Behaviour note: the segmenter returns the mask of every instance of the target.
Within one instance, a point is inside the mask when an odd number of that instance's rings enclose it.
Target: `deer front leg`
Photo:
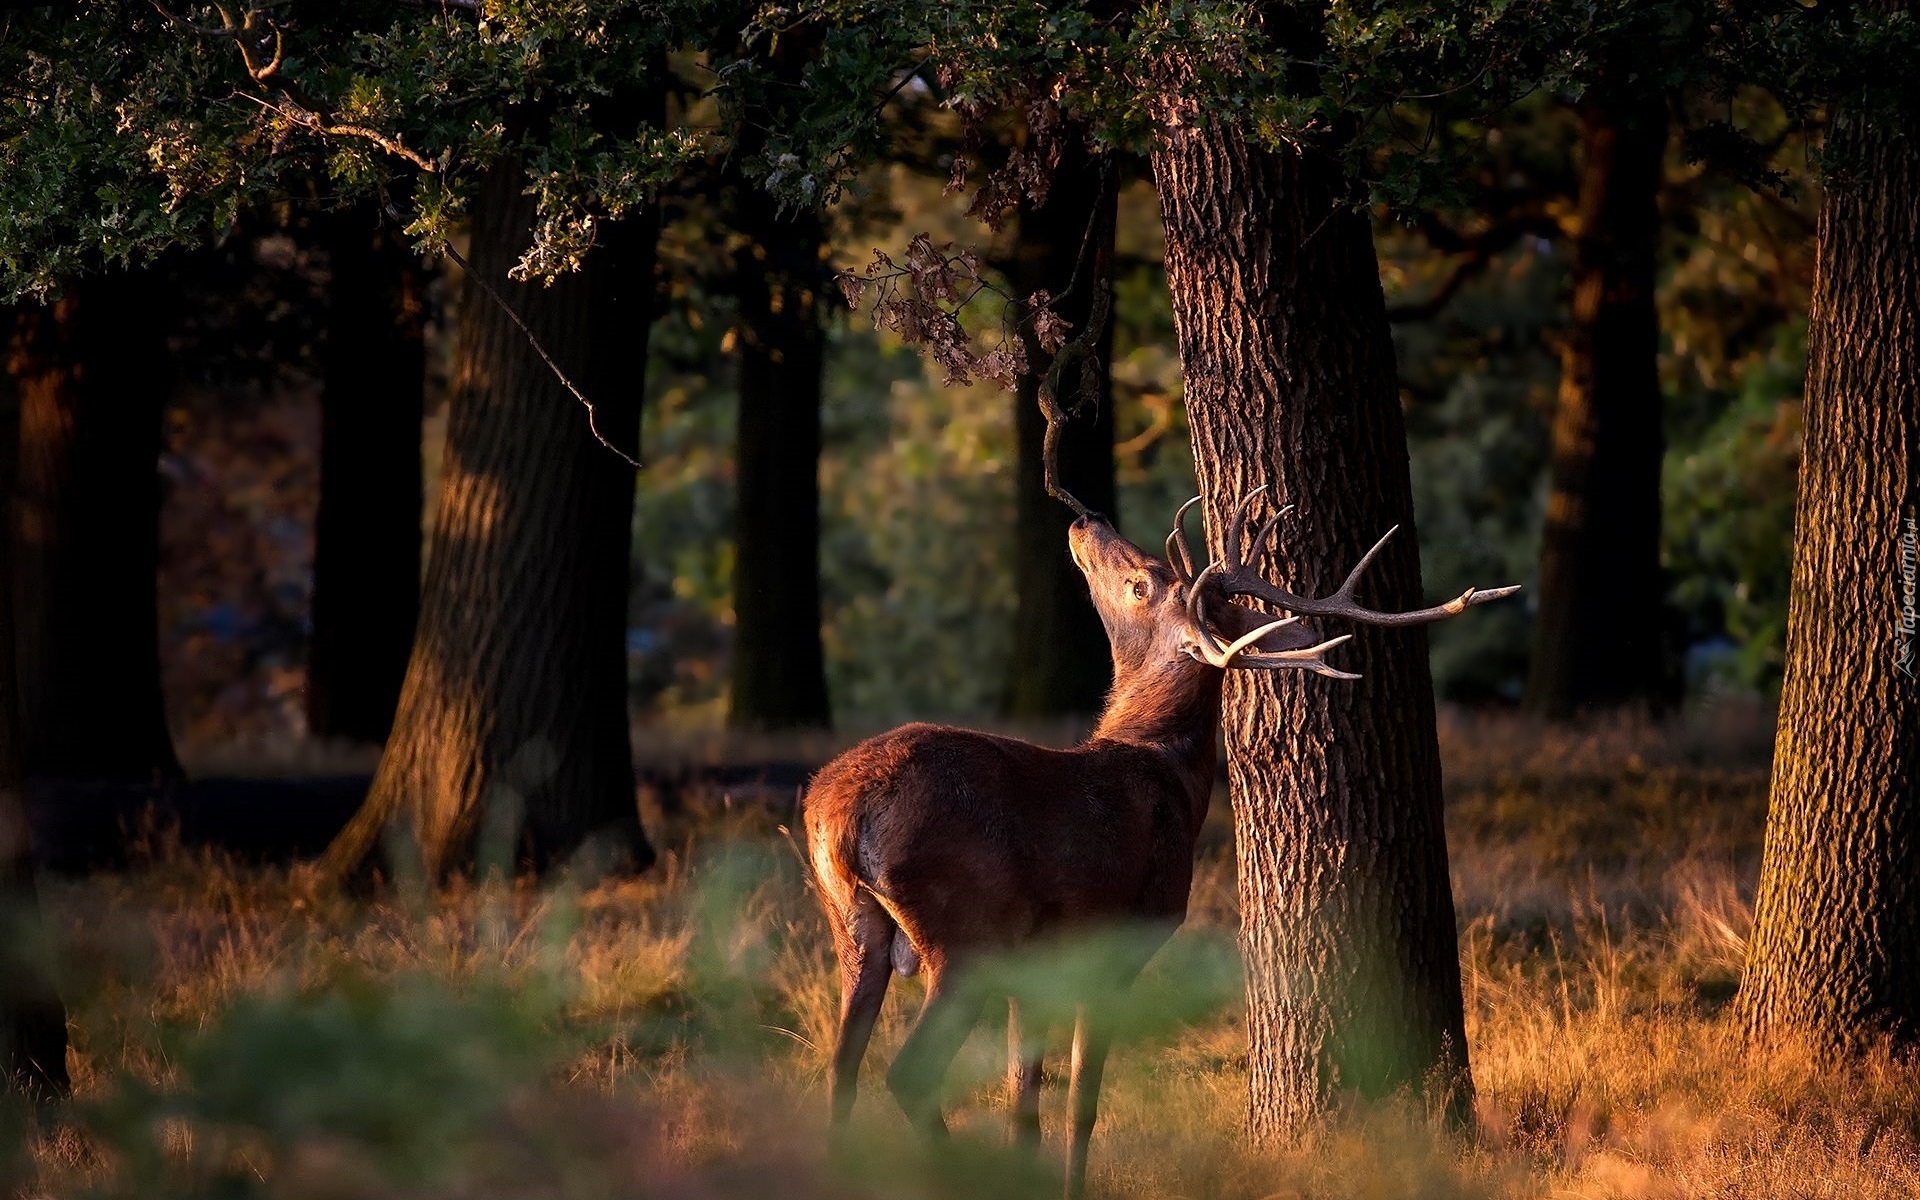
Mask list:
[[[978,1018],[982,998],[966,986],[946,964],[927,964],[927,993],[922,1009],[888,1072],[887,1085],[912,1125],[932,1137],[944,1136],[947,1131],[940,1109],[940,1087],[946,1072]]]
[[[1084,1192],[1088,1149],[1097,1114],[1098,1098],[1111,1035],[1103,1014],[1094,1004],[1087,1004],[1080,1007],[1073,1040],[1069,1100],[1071,1116],[1071,1133],[1065,1190],[1066,1200],[1079,1200]]]
[[[1028,1028],[1021,1021],[1018,1000],[1010,1000],[1008,1017],[1009,1087],[1013,1102],[1012,1130],[1015,1143],[1029,1149],[1036,1148],[1041,1138],[1039,1106],[1045,1033],[1044,1028]]]

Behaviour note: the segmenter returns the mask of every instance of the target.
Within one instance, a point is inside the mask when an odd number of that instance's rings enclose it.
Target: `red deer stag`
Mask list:
[[[1136,548],[1099,517],[1082,517],[1070,528],[1070,549],[1110,637],[1114,679],[1104,712],[1088,741],[1065,751],[947,726],[914,723],[859,743],[829,764],[813,779],[803,808],[808,854],[841,969],[842,1008],[832,1067],[831,1106],[836,1130],[850,1116],[861,1062],[893,971],[927,974],[924,1005],[888,1073],[887,1085],[912,1123],[930,1133],[944,1132],[938,1086],[988,997],[968,969],[986,958],[1051,938],[1121,926],[1149,931],[1120,956],[1097,994],[1081,995],[1072,1052],[1067,1196],[1080,1196],[1110,1027],[1101,1000],[1122,991],[1186,915],[1194,846],[1214,785],[1221,684],[1227,668],[1307,670],[1341,680],[1358,678],[1329,665],[1324,655],[1351,635],[1316,642],[1295,624],[1303,615],[1399,627],[1438,621],[1518,589],[1469,590],[1446,605],[1389,614],[1364,608],[1353,598],[1358,580],[1394,531],[1389,529],[1329,598],[1296,597],[1252,572],[1241,552],[1241,537],[1260,489],[1241,502],[1220,559],[1195,574],[1182,523],[1197,497],[1177,513],[1164,561]],[[1038,1140],[1038,1045],[1022,1038],[1015,996],[1011,1068],[1017,1134],[1024,1142]],[[1231,602],[1232,595],[1251,596],[1289,614],[1280,619]],[[1288,510],[1266,522],[1251,543],[1256,555]]]

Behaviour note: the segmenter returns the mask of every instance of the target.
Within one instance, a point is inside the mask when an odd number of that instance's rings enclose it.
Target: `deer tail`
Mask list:
[[[858,821],[831,818],[807,821],[808,839],[807,860],[814,884],[826,906],[844,922],[852,917],[861,883],[858,872]],[[810,803],[816,797],[810,792],[807,798]]]
[[[843,818],[806,821],[808,844],[807,862],[812,881],[829,913],[851,930],[859,922],[863,905],[893,930],[887,948],[892,969],[901,976],[915,975],[921,966],[919,955],[886,903],[862,874],[860,849],[861,821]],[[805,799],[810,802],[816,798],[810,791]]]

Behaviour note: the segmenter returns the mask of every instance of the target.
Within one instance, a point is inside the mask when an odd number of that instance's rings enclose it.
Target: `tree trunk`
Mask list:
[[[1528,704],[1552,717],[1564,717],[1586,708],[1637,704],[1659,709],[1673,700],[1676,675],[1665,638],[1664,581],[1660,560],[1661,468],[1664,451],[1655,288],[1661,222],[1657,206],[1668,123],[1665,99],[1659,93],[1594,90],[1578,106],[1584,157],[1574,251],[1571,312],[1552,445],[1551,483],[1541,553],[1541,578]]]
[[[736,469],[735,639],[729,721],[738,728],[826,728],[831,721],[821,637],[819,467],[824,346],[822,300],[828,285],[821,218],[809,211],[782,217],[772,197],[747,180],[736,183],[735,222],[749,244],[740,250],[737,292],[740,308],[739,418]]]
[[[568,855],[591,836],[646,863],[653,857],[638,823],[628,735],[625,630],[635,478],[632,469],[592,434],[588,412],[562,387],[527,336],[477,283],[485,279],[523,317],[532,334],[595,405],[599,431],[631,455],[637,444],[657,227],[652,216],[603,225],[584,268],[547,286],[509,283],[508,272],[530,241],[534,209],[522,164],[508,159],[491,169],[475,205],[443,472],[418,626],[393,728],[364,807],[328,850],[323,866],[336,875],[363,864],[389,827],[413,840],[429,878],[480,855],[496,860],[518,851],[539,866]]]
[[[1920,551],[1915,501],[1920,500],[1920,176],[1920,154],[1907,131],[1842,112],[1835,123],[1829,158],[1836,168],[1819,219],[1785,664],[1760,883],[1739,1009],[1755,1036],[1791,1035],[1831,1047],[1849,1047],[1885,1034],[1905,1048],[1920,1043],[1920,685],[1916,685],[1916,551]]]
[[[1092,715],[1100,710],[1112,678],[1108,642],[1083,578],[1066,553],[1067,529],[1075,514],[1045,492],[1043,450],[1046,422],[1038,403],[1039,386],[1050,357],[1039,347],[1030,328],[1020,330],[1031,369],[1019,377],[1014,399],[1017,437],[1015,559],[1017,605],[1014,646],[1003,707],[1009,717]],[[1041,289],[1065,300],[1057,308],[1076,333],[1088,322],[1094,294],[1095,258],[1112,250],[1117,189],[1104,187],[1100,166],[1078,138],[1069,135],[1044,204],[1022,203],[1019,215],[1019,239],[1007,269],[1021,298]],[[1092,403],[1063,426],[1057,446],[1057,469],[1060,485],[1092,509],[1110,515],[1115,512],[1114,425],[1108,369],[1111,357],[1112,321],[1096,347],[1099,386]],[[1063,393],[1061,401],[1071,407],[1079,397]],[[1079,385],[1077,370],[1062,386]]]
[[[51,980],[45,929],[36,894],[21,765],[21,732],[16,688],[12,559],[12,537],[0,535],[0,1087],[12,1087],[39,1101],[64,1096],[70,1088],[66,1064],[67,1034],[64,1007]],[[10,529],[20,426],[16,395],[0,381],[0,531]]]
[[[1339,655],[1364,678],[1345,683],[1293,672],[1228,672],[1223,716],[1233,808],[1247,980],[1251,1133],[1261,1143],[1293,1137],[1340,1092],[1376,1096],[1410,1084],[1464,1113],[1470,1091],[1432,691],[1423,630],[1358,627]],[[1237,496],[1270,484],[1267,505],[1297,504],[1263,569],[1296,593],[1326,594],[1389,526],[1402,527],[1370,571],[1363,599],[1380,609],[1422,604],[1407,451],[1383,297],[1368,223],[1350,207],[1338,164],[1325,152],[1272,153],[1254,148],[1236,128],[1201,122],[1168,127],[1152,157],[1167,238],[1166,260],[1197,466],[1214,554]]]
[[[20,308],[8,362],[21,402],[15,562],[16,642],[25,770],[35,776],[148,781],[177,777],[179,769],[167,727],[160,679],[156,588],[162,419],[172,380],[165,320],[170,308],[164,276],[151,270],[98,276],[72,285],[53,305]]]
[[[413,253],[390,231],[379,228],[376,214],[361,210],[329,222],[326,228],[331,278],[323,377],[320,496],[315,535],[314,582],[306,693],[307,729],[312,736],[382,742],[391,728],[419,612],[422,481],[421,430],[425,366],[421,272]]]
[[[64,1097],[70,1089],[66,1060],[68,1042],[65,1009],[51,978],[50,950],[35,888],[24,791],[17,758],[0,779],[0,1089],[12,1089],[40,1101]],[[17,722],[10,706],[0,721],[17,726],[0,736],[18,738]],[[0,649],[0,655],[11,657],[11,649]]]

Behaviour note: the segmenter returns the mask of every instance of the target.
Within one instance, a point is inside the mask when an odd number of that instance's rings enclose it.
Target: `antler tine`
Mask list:
[[[1217,573],[1220,564],[1214,563],[1204,568],[1188,589],[1186,607],[1189,621],[1194,632],[1200,657],[1210,664],[1224,669],[1231,661],[1231,653],[1221,646],[1209,627],[1204,615],[1204,594],[1206,582]]]
[[[1449,616],[1456,615],[1471,606],[1506,597],[1522,590],[1522,585],[1509,585],[1491,589],[1478,589],[1470,587],[1456,599],[1435,607]]]
[[[1241,556],[1241,532],[1249,521],[1252,508],[1262,494],[1268,490],[1268,485],[1261,485],[1243,496],[1226,528],[1222,560],[1231,567],[1244,566],[1244,560]]]
[[[1257,556],[1272,534],[1284,518],[1294,511],[1295,505],[1289,504],[1284,506],[1263,524],[1252,542],[1252,552]]]
[[[1266,665],[1284,666],[1292,664],[1277,661],[1301,653],[1297,651],[1247,653],[1248,648],[1272,632],[1296,623],[1300,618],[1290,617],[1273,621],[1251,630],[1222,649],[1209,633],[1207,636],[1220,658],[1212,664],[1222,668],[1251,667]],[[1325,644],[1331,646],[1352,636],[1343,636]]]
[[[1333,596],[1351,600],[1355,588],[1361,576],[1374,560],[1399,528],[1397,524],[1390,528],[1361,558],[1351,570]]]
[[[1182,582],[1191,584],[1194,578],[1192,554],[1185,535],[1184,521],[1187,513],[1203,499],[1197,494],[1180,506],[1176,513],[1166,544],[1166,554],[1169,565]]]
[[[1186,603],[1189,620],[1205,660],[1217,666],[1221,665],[1215,658],[1223,652],[1208,626],[1204,616],[1203,593],[1206,582],[1215,575],[1219,564],[1215,563],[1205,567],[1189,586]]]
[[[1177,528],[1168,534],[1166,542],[1166,559],[1177,579],[1184,583],[1191,583],[1191,562],[1186,559],[1179,530]]]
[[[1360,679],[1359,675],[1338,670],[1323,660],[1324,652],[1349,640],[1352,635],[1341,635],[1310,647],[1282,651],[1247,653],[1249,648],[1273,632],[1293,625],[1301,619],[1293,615],[1262,624],[1223,647],[1208,627],[1204,617],[1203,598],[1205,584],[1221,567],[1216,563],[1208,566],[1194,582],[1187,599],[1187,610],[1195,633],[1196,643],[1189,651],[1197,658],[1221,669],[1301,669],[1339,679]]]
[[[1470,588],[1455,599],[1439,605],[1405,612],[1383,612],[1366,608],[1353,599],[1359,581],[1400,527],[1392,527],[1364,554],[1333,593],[1321,598],[1298,596],[1256,574],[1240,556],[1240,521],[1227,532],[1223,557],[1214,573],[1216,585],[1229,595],[1249,595],[1295,615],[1336,617],[1362,624],[1386,627],[1401,627],[1427,624],[1457,615],[1469,607],[1508,596],[1520,590],[1519,585],[1484,590]],[[1261,527],[1254,546],[1256,553],[1291,507],[1287,506]],[[1243,517],[1256,490],[1241,502],[1239,512]]]
[[[1310,647],[1281,651],[1241,655],[1233,666],[1247,669],[1301,669],[1332,678],[1352,681],[1363,677],[1359,674],[1340,670],[1327,663],[1323,656],[1325,652],[1351,639],[1352,635],[1342,634]]]

